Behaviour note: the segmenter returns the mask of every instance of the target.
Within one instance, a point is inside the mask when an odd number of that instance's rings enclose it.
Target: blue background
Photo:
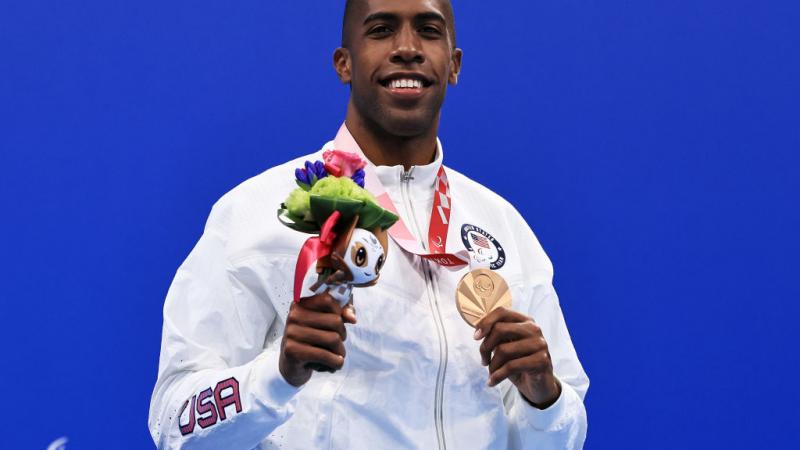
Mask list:
[[[460,45],[466,52],[461,84],[449,92],[441,129],[448,164],[496,190],[520,208],[555,263],[557,287],[574,342],[592,382],[586,402],[590,424],[587,448],[778,448],[790,446],[797,423],[798,315],[799,194],[800,6],[793,1],[685,0],[624,2],[519,0],[502,2],[456,1]],[[3,408],[0,417],[3,449],[42,448],[59,436],[69,436],[69,449],[152,448],[145,420],[156,374],[163,300],[173,274],[200,234],[212,203],[239,182],[285,160],[315,150],[333,135],[344,116],[349,89],[337,83],[330,58],[338,42],[342,1],[83,1],[4,0],[0,5],[0,276]]]

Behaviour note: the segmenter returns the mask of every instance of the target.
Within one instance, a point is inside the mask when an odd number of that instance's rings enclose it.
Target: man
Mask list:
[[[520,214],[498,196],[455,171],[442,169],[443,150],[437,139],[439,115],[448,84],[456,85],[461,66],[462,51],[456,47],[453,9],[447,0],[349,0],[346,7],[342,47],[334,52],[334,66],[341,80],[352,88],[346,119],[335,140],[324,147],[360,152],[366,157],[403,221],[425,251],[446,241],[447,252],[465,249],[485,255],[492,270],[509,283],[514,308],[496,308],[472,328],[460,318],[455,303],[456,286],[469,269],[449,270],[426,256],[410,252],[393,240],[378,285],[355,291],[353,306],[342,308],[325,293],[292,302],[292,283],[296,257],[305,237],[280,225],[274,211],[293,186],[293,171],[306,160],[320,160],[321,151],[274,168],[233,189],[214,206],[203,236],[179,270],[167,296],[159,374],[151,404],[149,426],[158,448],[248,449],[253,448],[581,448],[586,434],[586,415],[582,401],[589,383],[573,349],[552,283],[552,265]],[[451,210],[444,238],[433,239],[429,224],[434,206]],[[444,172],[450,183],[446,204],[433,192]],[[311,369],[326,365],[332,372]]]

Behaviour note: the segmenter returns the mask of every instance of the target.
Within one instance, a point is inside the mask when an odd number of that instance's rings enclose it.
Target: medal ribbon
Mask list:
[[[401,218],[388,230],[389,234],[396,243],[406,251],[438,264],[451,270],[457,270],[469,264],[470,258],[469,253],[465,250],[454,254],[446,252],[446,247],[452,203],[448,179],[444,165],[440,165],[434,185],[434,197],[430,220],[427,243],[429,251],[425,251]],[[401,217],[390,197],[374,170],[374,166],[368,164],[365,168],[365,185],[367,190],[375,196],[380,206]],[[368,160],[343,123],[334,141],[332,148],[357,154],[367,161]]]

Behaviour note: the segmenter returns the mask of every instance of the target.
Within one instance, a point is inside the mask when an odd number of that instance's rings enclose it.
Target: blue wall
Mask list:
[[[517,205],[539,236],[555,265],[557,290],[577,348],[593,383],[586,401],[591,421],[587,448],[776,448],[788,446],[797,413],[797,357],[799,196],[800,7],[795,1],[689,0],[622,2],[516,0],[504,2],[456,1],[464,70],[460,85],[449,93],[441,128],[448,164],[496,190]],[[330,58],[339,37],[341,1],[139,1],[99,0],[80,2],[6,0],[0,3],[0,220],[1,278],[4,407],[0,413],[3,448],[42,448],[61,435],[70,437],[69,449],[152,448],[145,421],[156,373],[163,299],[174,272],[199,236],[212,202],[241,181],[287,159],[314,150],[334,134],[344,115],[348,91],[336,81]]]

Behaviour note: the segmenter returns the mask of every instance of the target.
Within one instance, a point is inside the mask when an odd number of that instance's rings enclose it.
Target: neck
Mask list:
[[[429,129],[420,134],[411,136],[400,136],[392,134],[374,123],[369,122],[357,113],[351,102],[349,106],[345,123],[349,131],[367,158],[376,166],[391,166],[402,165],[407,172],[412,166],[426,165],[434,161],[436,155],[437,143],[438,116]]]

